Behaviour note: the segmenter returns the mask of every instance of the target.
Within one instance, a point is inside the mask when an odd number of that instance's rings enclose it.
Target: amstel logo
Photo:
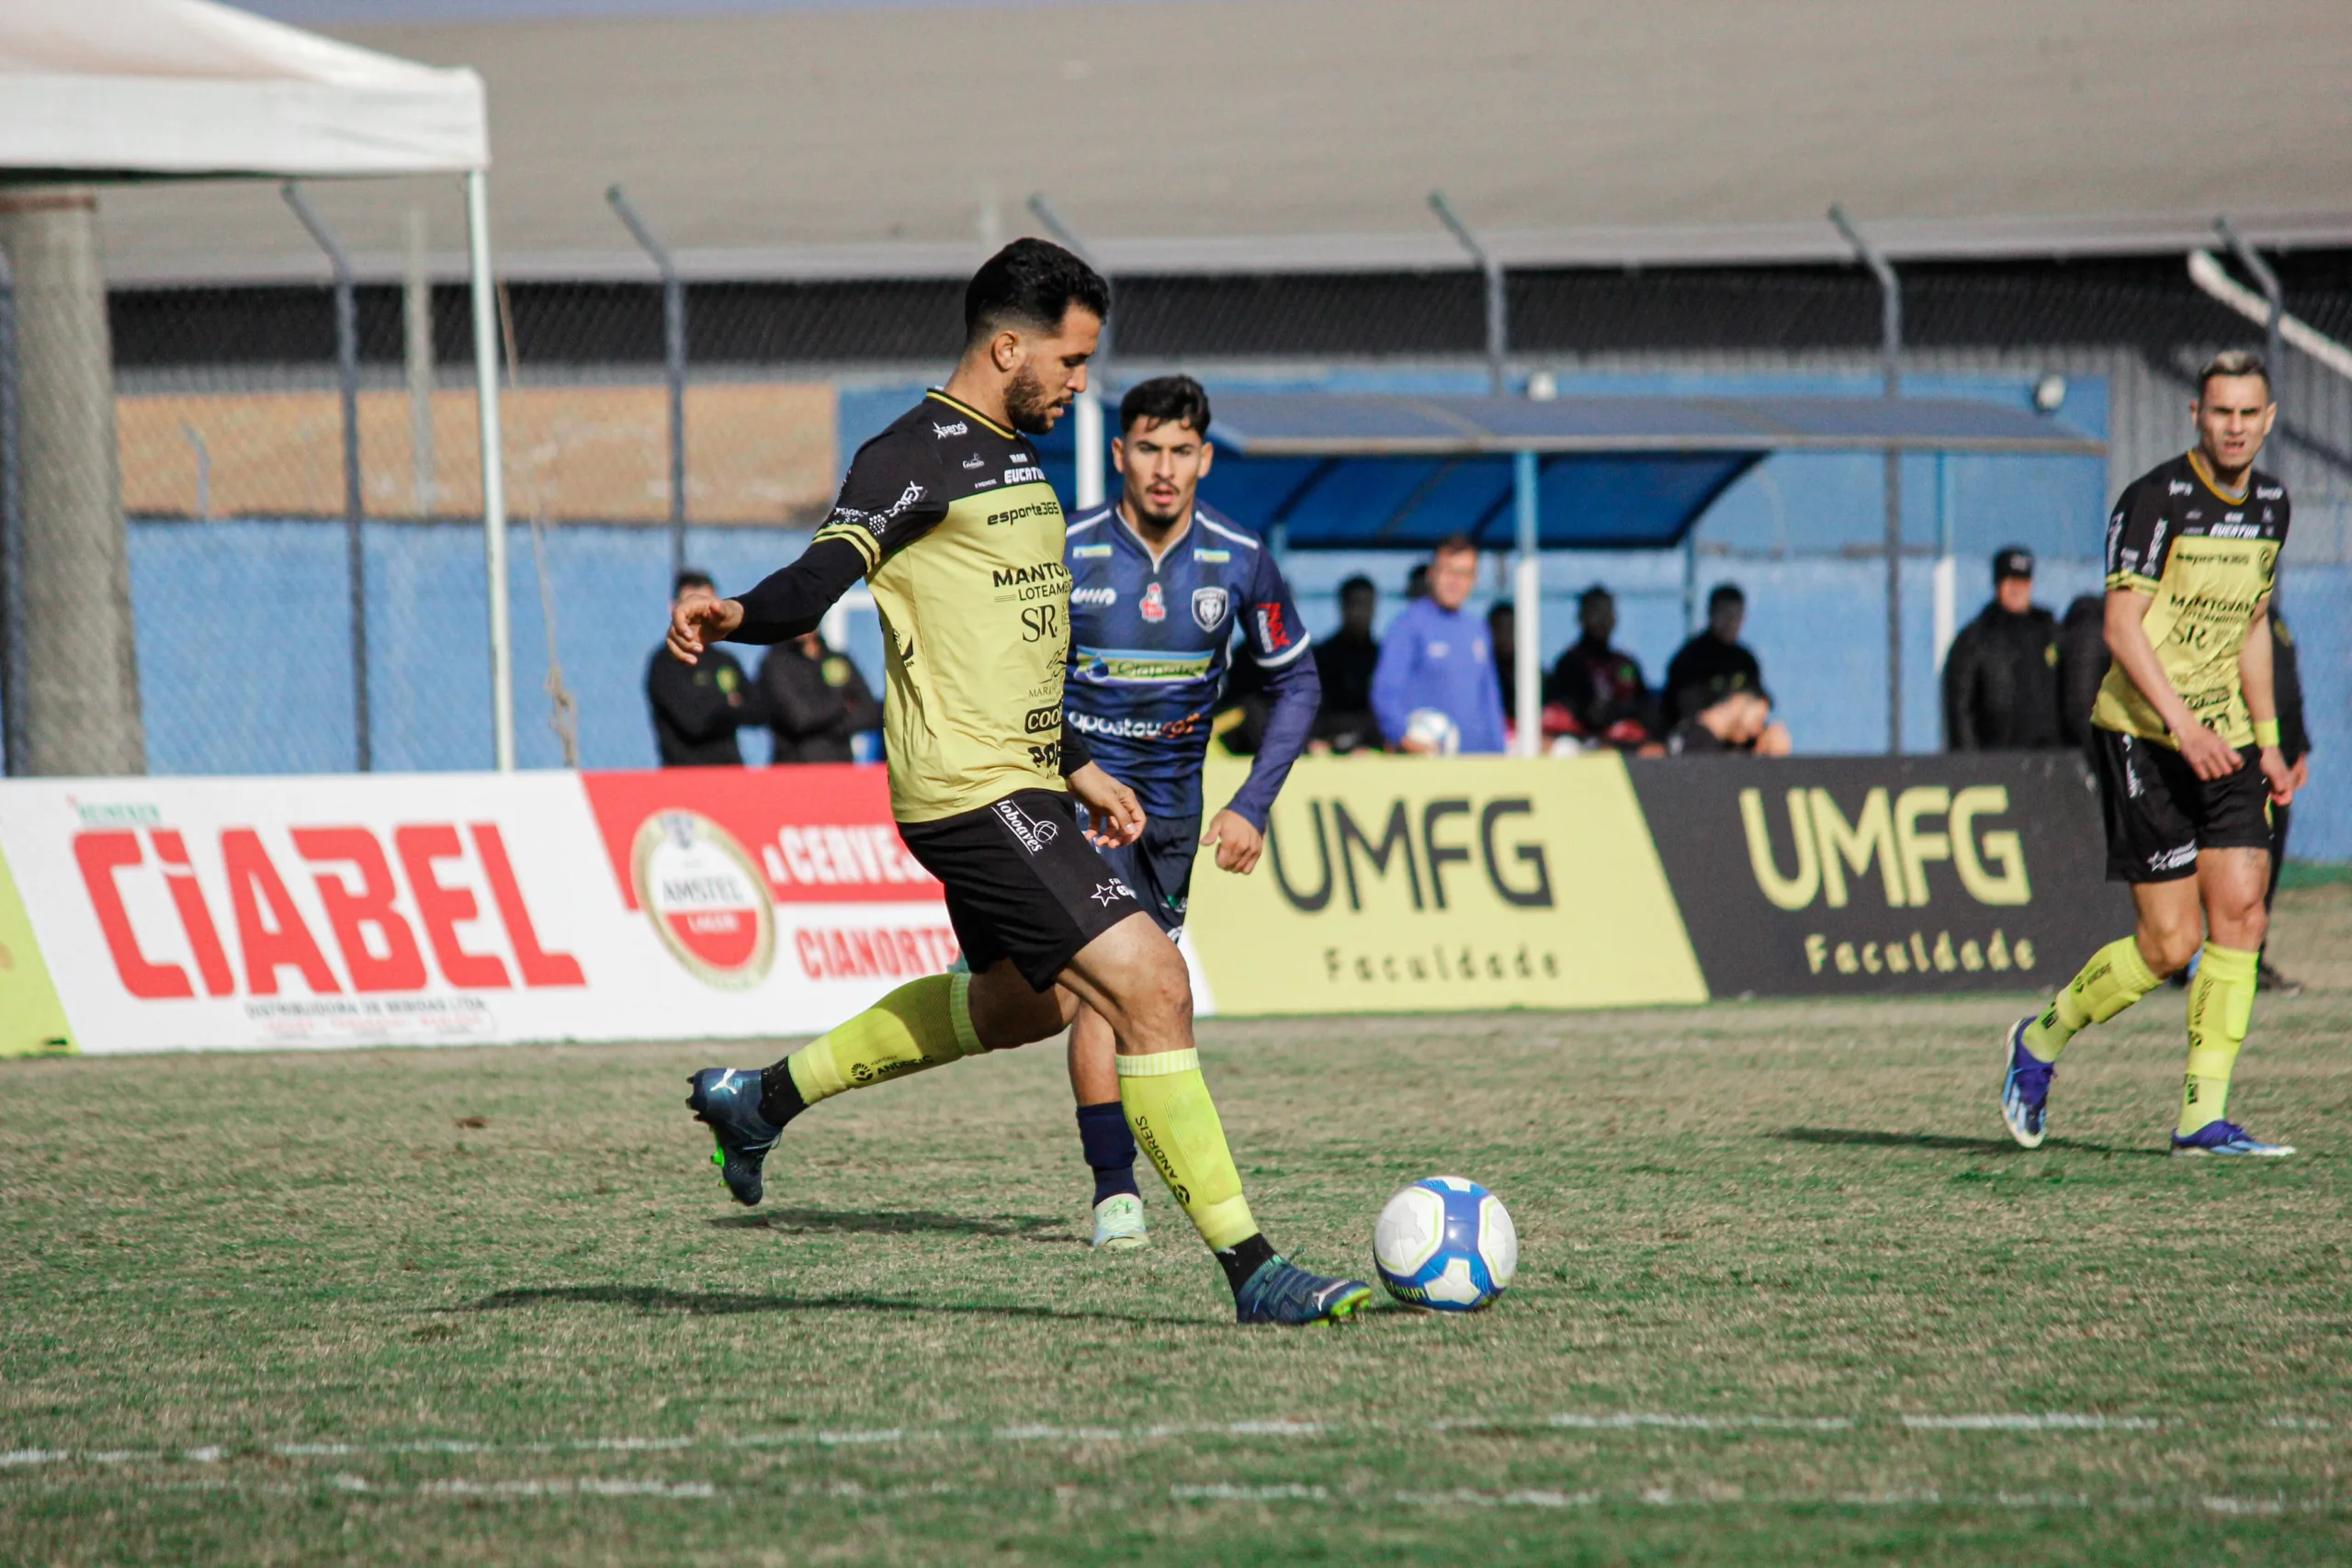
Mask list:
[[[774,908],[764,878],[742,847],[719,825],[697,812],[678,810],[650,816],[639,827],[630,862],[637,897],[668,949],[682,964],[707,985],[726,989],[749,989],[764,980],[773,965],[776,946]]]

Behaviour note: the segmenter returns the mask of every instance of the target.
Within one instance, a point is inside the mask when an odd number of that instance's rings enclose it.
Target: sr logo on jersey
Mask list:
[[[1204,632],[1214,632],[1225,622],[1229,607],[1228,591],[1221,586],[1197,587],[1193,592],[1191,600],[1192,613],[1196,625]]]
[[[729,990],[754,987],[767,976],[775,956],[776,926],[766,880],[739,842],[715,821],[695,811],[671,811],[650,817],[639,826],[633,847],[631,869],[639,901],[667,949],[682,965],[707,985]]]
[[[1165,621],[1167,612],[1162,586],[1159,582],[1154,581],[1148,585],[1138,603],[1138,611],[1145,621],[1157,624]]]

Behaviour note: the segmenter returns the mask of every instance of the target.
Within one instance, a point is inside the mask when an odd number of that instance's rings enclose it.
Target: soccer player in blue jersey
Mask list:
[[[1214,844],[1221,870],[1248,874],[1260,861],[1270,807],[1313,728],[1321,691],[1307,637],[1281,571],[1260,538],[1197,501],[1197,486],[1213,463],[1208,396],[1193,378],[1174,375],[1140,382],[1124,396],[1113,457],[1124,484],[1119,500],[1073,517],[1067,531],[1072,630],[1063,718],[1104,770],[1137,794],[1148,823],[1136,842],[1101,850],[1171,941],[1182,932],[1197,848]],[[1084,1155],[1096,1178],[1093,1245],[1121,1248],[1144,1246],[1148,1230],[1133,1168],[1137,1146],[1121,1105],[1112,1028],[1099,1014],[1080,1005],[1069,1039],[1069,1068]],[[1202,830],[1204,763],[1213,710],[1224,687],[1237,633],[1266,676],[1270,712],[1263,739],[1245,784]]]

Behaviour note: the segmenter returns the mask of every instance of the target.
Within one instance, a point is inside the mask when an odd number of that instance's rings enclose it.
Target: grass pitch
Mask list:
[[[757,1213],[730,1207],[682,1104],[689,1067],[766,1052],[663,1046],[0,1063],[0,1561],[36,1562],[1062,1562],[2342,1561],[2352,1554],[2352,1307],[2346,1269],[2352,990],[2261,1001],[2233,1111],[2303,1154],[2252,1165],[2160,1158],[2180,1069],[2179,993],[2165,991],[2076,1046],[2058,1084],[2052,1142],[2030,1156],[2008,1144],[1995,1111],[1998,1030],[2024,1003],[1756,1005],[1616,1014],[1208,1023],[1203,1050],[1259,1214],[1278,1244],[1314,1264],[1366,1268],[1370,1220],[1396,1185],[1440,1170],[1476,1176],[1511,1204],[1523,1240],[1521,1279],[1494,1312],[1463,1319],[1381,1311],[1337,1331],[1236,1330],[1218,1274],[1156,1186],[1150,1252],[1098,1258],[1082,1244],[1085,1184],[1057,1053],[1037,1047],[844,1098],[791,1130]],[[2312,965],[2352,922],[2348,887],[2307,897]]]

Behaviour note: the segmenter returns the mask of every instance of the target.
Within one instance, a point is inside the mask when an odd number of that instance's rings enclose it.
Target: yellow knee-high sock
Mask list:
[[[899,987],[872,1007],[793,1053],[786,1065],[804,1102],[812,1104],[840,1093],[980,1053],[983,1049],[972,1024],[967,996],[972,978],[967,972],[927,976]]]
[[[1159,1171],[1172,1193],[1213,1250],[1227,1251],[1257,1233],[1217,1113],[1201,1074],[1196,1050],[1188,1050],[1143,1055],[1120,1055],[1115,1059],[1122,1102],[1138,1145]]]
[[[2023,1041],[2028,1051],[2044,1062],[2055,1062],[2072,1037],[2088,1024],[2104,1021],[2120,1012],[2162,983],[2142,958],[2133,937],[2125,937],[2100,949],[2026,1031]]]
[[[2183,1137],[2224,1117],[2233,1064],[2248,1029],[2256,987],[2257,953],[2222,947],[2209,941],[2203,947],[2197,973],[2190,984],[2187,1012],[2188,1048],[2182,1104],[2177,1130]]]

